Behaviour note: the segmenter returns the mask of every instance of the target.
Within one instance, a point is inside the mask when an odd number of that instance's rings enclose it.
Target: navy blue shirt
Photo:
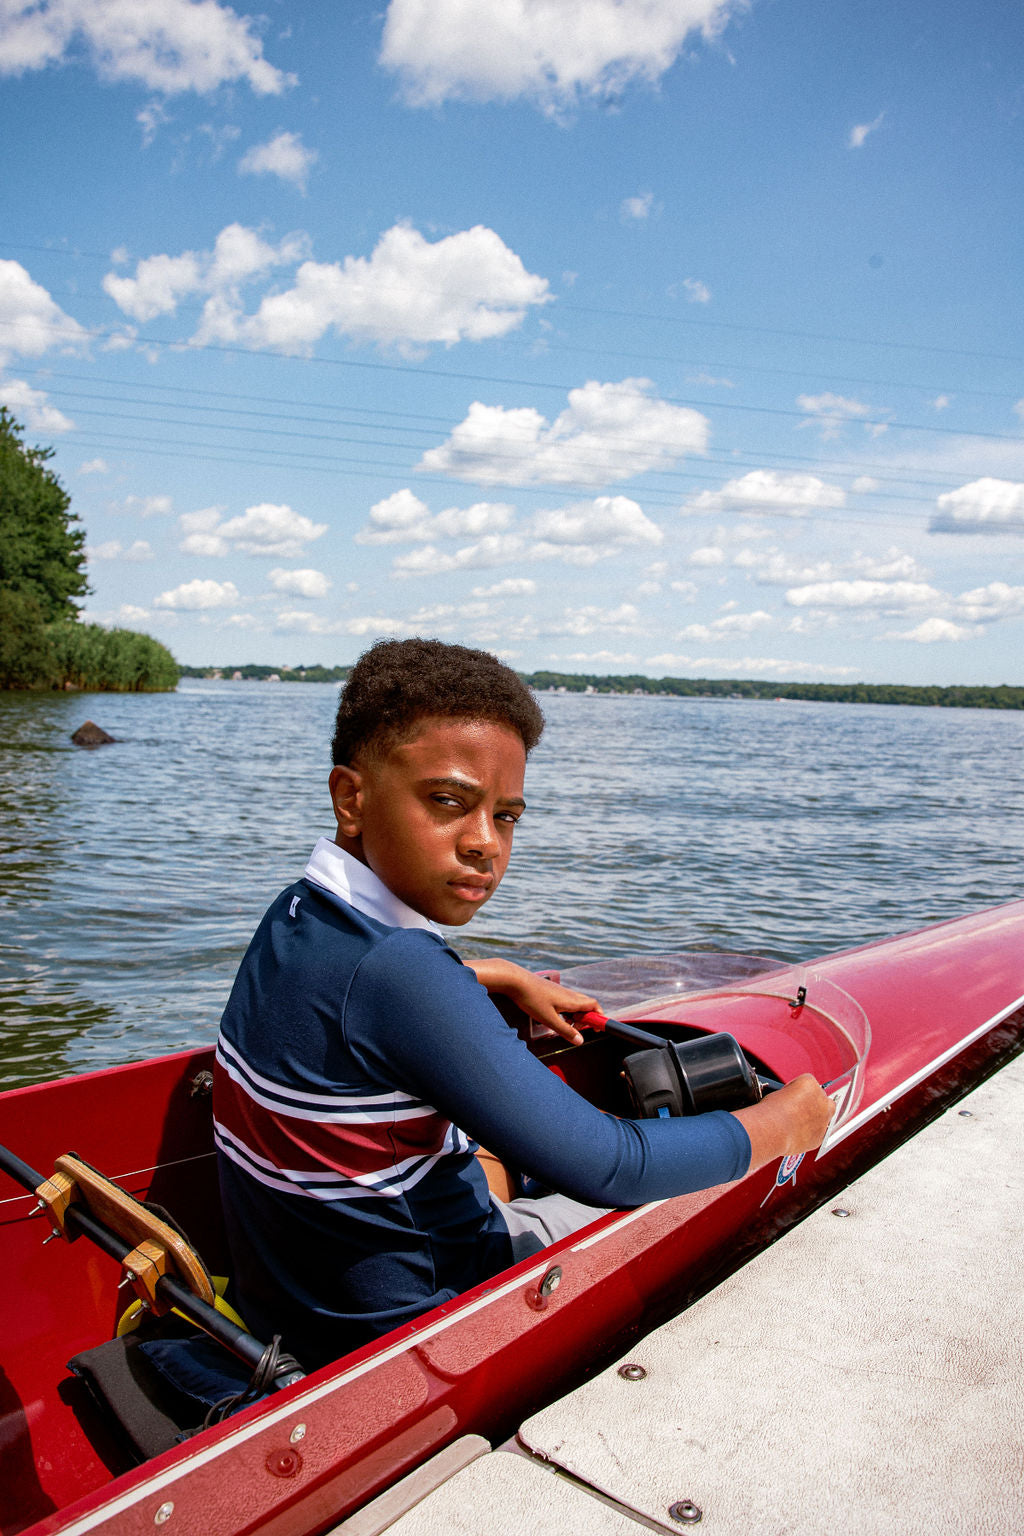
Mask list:
[[[474,975],[436,932],[388,926],[306,879],[284,891],[266,914],[240,967],[222,1022],[215,1075],[214,1112],[223,1200],[238,1309],[258,1336],[282,1333],[286,1347],[311,1369],[455,1296],[514,1262],[510,1238],[473,1151],[478,1141],[549,1187],[593,1205],[627,1207],[737,1179],[749,1166],[749,1138],[736,1117],[720,1112],[689,1119],[623,1121],[597,1110],[533,1057],[498,1013]]]

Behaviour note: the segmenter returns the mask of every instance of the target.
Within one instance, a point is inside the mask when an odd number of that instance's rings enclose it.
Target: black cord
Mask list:
[[[240,1392],[224,1397],[210,1408],[203,1422],[203,1429],[208,1428],[223,1421],[226,1417],[266,1394],[281,1377],[301,1373],[302,1368],[292,1355],[281,1350],[281,1335],[275,1335],[265,1349],[246,1387]]]

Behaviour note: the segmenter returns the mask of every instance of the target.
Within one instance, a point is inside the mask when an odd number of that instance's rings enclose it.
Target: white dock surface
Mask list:
[[[726,1536],[825,1536],[856,1528],[880,1536],[930,1536],[945,1529],[968,1536],[1024,1534],[1024,1059],[1018,1059],[693,1307],[632,1348],[624,1360],[644,1368],[642,1380],[623,1379],[615,1366],[523,1424],[521,1444],[549,1466],[501,1450],[478,1458],[388,1528],[398,1536],[532,1536],[685,1529],[668,1511],[690,1500],[702,1515],[690,1528]],[[551,1464],[572,1476],[551,1476]]]

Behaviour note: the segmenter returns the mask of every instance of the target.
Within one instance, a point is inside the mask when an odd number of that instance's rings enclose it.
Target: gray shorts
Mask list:
[[[508,1226],[516,1262],[531,1256],[592,1222],[612,1209],[595,1207],[556,1193],[535,1197],[519,1197],[506,1203],[492,1193],[489,1198]]]

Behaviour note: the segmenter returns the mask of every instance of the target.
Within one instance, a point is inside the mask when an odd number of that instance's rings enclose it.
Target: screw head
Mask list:
[[[973,1112],[965,1109],[958,1112],[959,1116],[968,1118],[973,1117]]]
[[[173,1513],[175,1507],[173,1501],[167,1501],[158,1508],[154,1516],[154,1524],[161,1525],[167,1522]]]
[[[689,1499],[683,1499],[675,1502],[669,1506],[668,1514],[674,1521],[687,1524],[696,1524],[702,1520],[702,1510]]]
[[[837,1217],[844,1218],[848,1217],[852,1214],[849,1209],[841,1207],[832,1208],[831,1214]]]
[[[617,1374],[622,1378],[629,1381],[639,1381],[645,1379],[647,1375],[647,1371],[642,1365],[635,1363],[626,1363],[619,1367]]]
[[[305,1438],[306,1432],[306,1425],[303,1423],[298,1423],[292,1430],[289,1437],[291,1445],[298,1444]]]
[[[562,1278],[562,1266],[555,1265],[548,1270],[542,1279],[538,1287],[539,1295],[546,1297],[552,1294],[560,1285]]]

